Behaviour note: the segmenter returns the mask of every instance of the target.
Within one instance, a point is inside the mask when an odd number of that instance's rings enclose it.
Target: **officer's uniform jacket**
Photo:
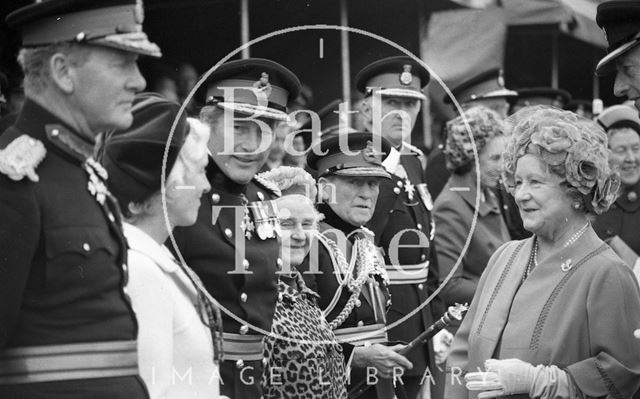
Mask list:
[[[209,292],[221,304],[224,335],[224,360],[220,366],[222,384],[220,393],[235,398],[259,398],[263,355],[261,342],[265,331],[270,333],[278,292],[278,271],[282,263],[279,257],[279,244],[275,234],[271,238],[261,239],[258,235],[259,223],[247,206],[248,219],[244,220],[244,204],[272,200],[277,192],[254,179],[249,185],[240,185],[229,179],[217,166],[211,158],[207,170],[207,175],[212,188],[210,192],[202,196],[197,222],[192,226],[175,228],[174,235],[179,251],[177,259],[181,256],[200,278]],[[244,257],[240,252],[238,241],[244,244]],[[270,212],[271,222],[276,222],[275,213]],[[236,209],[240,209],[240,221],[236,217]],[[241,321],[231,317],[228,312],[238,317]],[[247,239],[246,232],[250,233],[251,238]],[[263,330],[257,332],[254,327]]]
[[[605,240],[614,236],[618,235],[636,254],[640,254],[640,236],[638,228],[640,225],[640,181],[633,186],[625,188],[616,201],[608,211],[596,217],[594,224],[594,229],[601,239]]]
[[[106,192],[105,182],[98,172],[99,165],[89,175],[84,162],[93,152],[93,145],[55,116],[31,100],[27,100],[18,121],[0,137],[0,148],[4,149],[19,136],[28,135],[44,144],[46,156],[37,169],[40,181],[36,183],[24,178],[18,182],[0,174],[0,327],[0,397],[30,397],[45,393],[72,398],[82,394],[77,390],[80,385],[85,395],[94,396],[99,392],[112,398],[144,398],[146,392],[138,375],[135,343],[137,328],[135,317],[123,287],[127,281],[126,244],[122,231],[121,218],[115,199]],[[94,349],[103,346],[106,354],[115,350],[122,361],[105,368],[104,373],[92,368],[92,359],[106,360]],[[48,372],[36,366],[13,367],[7,365],[7,356],[46,365]],[[29,386],[11,384],[53,381]],[[68,359],[72,351],[80,360]],[[46,362],[41,359],[45,352],[49,353]],[[96,378],[84,382],[81,378]],[[59,345],[72,345],[65,349]]]
[[[388,337],[384,330],[386,315],[390,299],[386,281],[383,274],[374,274],[367,281],[363,287],[354,307],[346,318],[334,331],[343,351],[345,360],[349,366],[354,346],[377,343],[387,343]],[[336,277],[336,273],[340,273],[342,269],[327,241],[322,239],[313,244],[310,254],[298,268],[301,272],[307,286],[319,295],[319,305],[329,323],[333,322],[344,309],[352,293],[346,286],[341,288],[340,283]],[[347,263],[355,261],[353,245],[356,238],[365,238],[361,232],[354,232],[357,228],[339,218],[327,204],[319,204],[318,209],[326,217],[319,225],[319,231],[326,238],[330,239],[342,253]],[[378,387],[369,389],[363,398],[391,398],[394,392],[390,384],[385,383]],[[365,378],[365,372],[361,369],[352,369],[349,388]],[[349,240],[341,244],[338,231],[342,233]],[[335,295],[339,292],[338,300],[333,304]],[[317,260],[313,256],[317,248]]]
[[[430,213],[433,204],[425,183],[420,158],[422,154],[419,150],[405,143],[404,147],[405,155],[393,148],[383,164],[393,179],[381,179],[378,197],[374,214],[368,225],[374,232],[378,243],[385,253],[385,260],[391,283],[390,288],[392,303],[388,315],[388,324],[394,323],[415,309],[422,303],[437,289],[438,283],[437,262],[433,245],[433,225]],[[440,297],[435,297],[430,303],[412,316],[389,330],[389,337],[391,341],[409,342],[431,325],[445,312]],[[396,268],[392,266],[389,249],[394,236],[405,229],[420,230],[428,240],[422,248],[400,248],[397,252]],[[422,375],[429,364],[434,365],[432,345],[428,344],[422,350],[416,349],[407,356],[414,366],[412,370],[405,370],[405,376]],[[396,245],[420,245],[416,232],[405,232]],[[398,164],[405,170],[406,179],[397,175],[401,173]]]

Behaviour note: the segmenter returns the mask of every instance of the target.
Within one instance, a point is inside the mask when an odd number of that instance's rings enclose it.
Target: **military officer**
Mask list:
[[[178,253],[201,278],[205,286],[223,308],[224,361],[220,365],[222,393],[232,398],[261,398],[260,381],[262,373],[263,337],[270,332],[278,291],[278,272],[282,262],[278,256],[279,252],[277,215],[272,200],[278,193],[276,188],[255,176],[266,161],[275,123],[287,120],[286,105],[289,98],[296,98],[300,89],[300,82],[293,73],[278,63],[264,59],[247,59],[228,62],[210,74],[207,84],[206,106],[202,109],[200,119],[211,127],[211,137],[208,145],[211,157],[206,171],[212,190],[203,197],[196,224],[190,227],[176,228],[174,232]]]
[[[392,377],[402,375],[405,369],[412,367],[410,361],[396,352],[402,345],[387,347],[388,337],[384,328],[389,301],[388,283],[383,260],[378,249],[374,244],[372,232],[363,227],[373,216],[380,181],[391,178],[381,164],[382,157],[389,153],[390,145],[385,139],[380,139],[380,146],[376,147],[372,133],[348,131],[344,134],[327,133],[308,152],[307,163],[318,175],[319,193],[322,199],[316,208],[325,216],[319,227],[321,234],[319,238],[320,245],[312,248],[309,258],[299,267],[308,286],[319,294],[319,304],[344,351],[344,357],[351,368],[348,390],[354,390],[358,383],[365,381],[365,386],[371,386],[360,398],[393,399]]]
[[[438,287],[438,277],[435,253],[432,244],[434,228],[430,212],[433,206],[433,202],[424,180],[423,153],[405,140],[416,122],[424,96],[422,89],[429,81],[429,73],[419,64],[410,58],[401,56],[380,60],[365,67],[356,76],[356,87],[366,96],[362,110],[366,128],[390,141],[392,145],[383,165],[392,178],[380,182],[380,192],[373,217],[368,225],[375,234],[377,241],[384,251],[384,259],[389,276],[392,301],[387,322],[392,325],[389,331],[390,340],[409,342],[427,328],[445,312],[440,296],[435,298],[428,305],[415,311]],[[435,368],[433,344],[439,349],[443,347],[442,342],[450,339],[448,332],[443,330],[432,342],[414,351],[408,357],[415,367],[403,376],[404,385],[409,397],[416,397],[420,388],[420,383],[427,367]],[[375,114],[375,101],[381,101],[382,117],[380,131],[376,132],[376,119],[381,117]],[[402,117],[397,111],[403,111],[407,117]]]
[[[607,49],[608,54],[600,60],[596,67],[596,74],[602,76],[615,73],[614,94],[619,97],[625,97],[629,100],[634,102],[636,108],[640,110],[640,74],[636,73],[640,65],[640,18],[640,3],[631,1],[609,1],[598,5],[596,19],[598,25],[604,32],[609,45]]]
[[[594,228],[602,240],[617,236],[630,247],[636,254],[640,254],[640,237],[637,232],[640,221],[640,120],[636,109],[625,105],[615,105],[604,110],[597,119],[607,132],[610,152],[610,163],[618,167],[620,172],[621,186],[618,198],[608,211],[598,216],[594,223]]]
[[[127,281],[126,246],[117,204],[106,188],[107,173],[92,157],[96,135],[106,129],[127,128],[132,122],[131,108],[134,95],[147,84],[136,67],[138,54],[160,57],[160,49],[148,40],[142,29],[142,5],[132,0],[104,1],[73,1],[51,0],[30,5],[15,11],[7,17],[7,24],[22,33],[23,45],[18,58],[25,75],[24,86],[27,100],[15,124],[0,137],[0,220],[0,296],[0,398],[64,397],[69,398],[147,398],[147,392],[138,374],[136,346],[137,324],[124,287]]]

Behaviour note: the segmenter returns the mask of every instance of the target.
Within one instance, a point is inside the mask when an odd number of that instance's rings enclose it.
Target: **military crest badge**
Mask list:
[[[413,77],[411,73],[412,66],[407,64],[408,65],[403,65],[403,71],[400,75],[399,77],[400,83],[406,86],[411,84],[412,83]]]

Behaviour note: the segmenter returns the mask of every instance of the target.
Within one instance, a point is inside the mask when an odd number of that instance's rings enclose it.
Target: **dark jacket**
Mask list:
[[[4,148],[16,138],[26,134],[43,143],[48,153],[37,169],[40,182],[34,183],[25,178],[16,182],[0,174],[0,282],[0,349],[59,344],[136,340],[137,331],[135,317],[123,287],[126,282],[126,244],[122,233],[120,214],[114,198],[107,196],[103,205],[88,190],[89,176],[82,165],[93,149],[93,143],[87,142],[55,116],[34,102],[27,99],[18,121],[0,137],[0,148]],[[16,385],[0,386],[0,397],[37,397],[41,394],[57,394],[66,397],[144,398],[147,394],[138,376],[40,383],[32,386]]]

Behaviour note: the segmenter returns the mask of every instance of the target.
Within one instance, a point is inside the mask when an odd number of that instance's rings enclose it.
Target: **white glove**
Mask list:
[[[478,394],[478,399],[484,399],[516,394],[529,394],[534,381],[536,367],[526,362],[516,359],[507,359],[503,360],[491,359],[485,360],[485,372],[472,372],[465,375],[466,386],[468,390],[477,391],[485,391]],[[545,366],[537,366],[542,368]]]
[[[436,364],[443,364],[446,360],[454,337],[451,333],[444,329],[435,334],[432,339],[434,352],[435,356],[435,360]]]

